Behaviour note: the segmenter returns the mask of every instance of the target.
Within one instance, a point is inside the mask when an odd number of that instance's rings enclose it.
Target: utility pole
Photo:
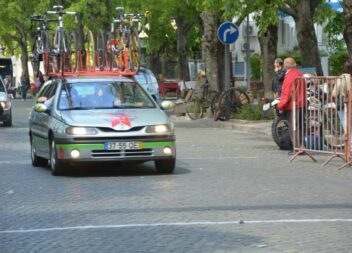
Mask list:
[[[249,14],[247,15],[246,26],[245,32],[246,34],[246,46],[247,44],[246,51],[246,82],[247,90],[251,89],[250,88],[250,53],[251,55],[250,48],[249,31]]]

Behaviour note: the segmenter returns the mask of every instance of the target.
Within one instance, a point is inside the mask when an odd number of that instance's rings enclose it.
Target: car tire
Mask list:
[[[32,165],[36,167],[41,166],[46,166],[48,164],[48,160],[44,158],[40,157],[36,155],[35,146],[34,148],[32,141],[32,137],[30,140],[31,153],[31,157]]]
[[[175,164],[176,160],[173,158],[174,159],[157,160],[155,162],[155,166],[158,173],[167,174],[172,174],[175,168]]]
[[[7,127],[11,127],[12,125],[12,111],[10,111],[10,114],[7,120],[3,122],[3,125]]]
[[[50,167],[52,174],[52,175],[56,176],[63,175],[65,171],[64,170],[63,163],[57,158],[56,145],[55,141],[56,140],[52,139],[50,145]]]

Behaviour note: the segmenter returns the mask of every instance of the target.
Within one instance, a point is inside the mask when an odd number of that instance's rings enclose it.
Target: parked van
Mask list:
[[[138,73],[134,76],[136,82],[138,82],[154,99],[157,103],[160,103],[159,87],[158,82],[155,76],[152,71],[146,68],[141,68]]]

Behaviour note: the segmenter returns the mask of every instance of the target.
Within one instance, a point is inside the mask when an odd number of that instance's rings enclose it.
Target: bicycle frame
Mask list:
[[[66,44],[65,37],[65,31],[64,26],[63,15],[72,15],[77,16],[80,12],[63,11],[62,12],[63,6],[59,5],[52,7],[58,9],[55,11],[46,11],[46,14],[53,15],[58,15],[58,16],[57,20],[58,24],[56,31],[57,35],[58,33],[58,37],[54,42],[55,46],[54,51],[56,53],[66,53],[68,52],[68,48]]]

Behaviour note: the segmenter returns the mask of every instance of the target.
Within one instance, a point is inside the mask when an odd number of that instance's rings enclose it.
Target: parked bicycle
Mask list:
[[[192,91],[191,95],[188,95],[189,97],[186,103],[186,114],[193,120],[199,119],[203,117],[207,110],[211,105],[211,103],[214,97],[217,93],[216,91],[212,90],[209,89],[209,84],[207,83],[202,86],[199,91]]]
[[[234,116],[243,105],[248,104],[250,103],[250,99],[247,93],[241,89],[233,87],[230,88],[222,92],[218,92],[214,97],[213,101],[212,102],[212,109],[213,117],[215,121],[219,119],[226,120],[228,120]]]

